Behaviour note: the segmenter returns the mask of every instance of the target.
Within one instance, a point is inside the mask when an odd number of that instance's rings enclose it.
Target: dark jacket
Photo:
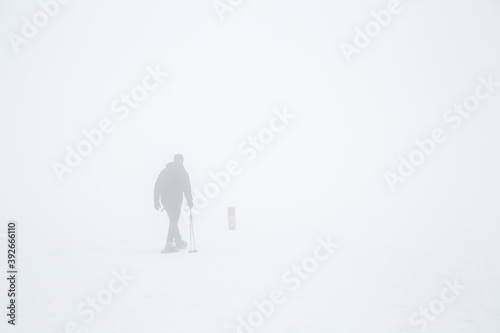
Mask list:
[[[171,162],[166,165],[166,167],[161,172],[156,181],[154,189],[154,202],[157,203],[161,202],[163,206],[180,206],[184,195],[188,203],[192,203],[193,199],[192,197],[190,179],[188,174],[184,167],[181,163]]]

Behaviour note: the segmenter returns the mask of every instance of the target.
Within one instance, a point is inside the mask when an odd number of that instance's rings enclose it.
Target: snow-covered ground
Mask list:
[[[72,1],[52,8],[50,19],[36,33],[23,25],[30,19],[44,20],[37,0],[15,2],[0,1],[1,34],[0,49],[0,242],[0,276],[7,276],[6,221],[18,220],[16,326],[7,324],[8,279],[0,278],[0,331],[8,333],[380,333],[500,333],[500,176],[500,90],[499,5],[493,1],[395,1],[183,1]],[[183,153],[196,198],[194,221],[198,253],[160,254],[168,229],[167,214],[153,210],[153,186],[159,172],[175,153]],[[228,231],[227,207],[236,207],[236,230]],[[385,26],[367,40],[358,32],[375,27],[377,20]],[[181,235],[189,241],[189,221],[184,213],[180,222]],[[127,102],[127,94],[138,98]]]
[[[440,299],[449,282],[458,285],[458,294],[445,293],[445,298],[454,298],[427,328],[427,332],[497,332],[500,328],[499,304],[500,288],[498,237],[483,230],[494,230],[496,221],[479,221],[461,231],[438,219],[424,219],[425,213],[414,215],[407,212],[392,222],[376,217],[362,221],[320,221],[320,215],[300,226],[278,227],[275,219],[241,219],[237,231],[228,231],[222,218],[220,222],[201,220],[195,222],[198,253],[190,254],[186,251],[167,255],[158,253],[164,242],[160,217],[155,223],[146,222],[128,237],[90,246],[75,245],[53,249],[31,246],[41,228],[24,226],[20,285],[19,332],[63,332],[66,324],[73,322],[84,332],[237,332],[238,318],[247,318],[258,309],[254,302],[267,304],[268,315],[256,332],[324,333],[337,332],[417,332],[422,324],[412,325],[408,318],[414,313]],[[325,249],[320,252],[323,261],[311,261],[318,246],[318,237],[327,243],[329,235],[340,246],[330,254]],[[108,289],[115,272],[124,276],[125,282],[114,283],[120,292],[114,293],[109,303],[101,291]],[[105,300],[100,312],[91,310],[87,297]],[[291,272],[295,265],[306,265],[311,272],[304,271],[306,278]],[[269,307],[272,291],[281,291],[280,304]],[[181,226],[184,236],[188,236],[188,224],[184,222]],[[82,304],[88,304],[82,308],[86,313],[77,311]]]

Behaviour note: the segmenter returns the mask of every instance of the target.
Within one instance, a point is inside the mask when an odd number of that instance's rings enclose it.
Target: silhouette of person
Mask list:
[[[178,226],[183,198],[183,194],[187,201],[189,208],[193,208],[193,201],[189,176],[183,165],[184,157],[180,154],[175,154],[173,162],[168,163],[164,169],[160,173],[155,183],[154,190],[154,208],[160,211],[160,203],[167,212],[169,219],[169,227],[166,246],[162,252],[165,253],[174,252],[187,247],[187,243],[181,237]]]

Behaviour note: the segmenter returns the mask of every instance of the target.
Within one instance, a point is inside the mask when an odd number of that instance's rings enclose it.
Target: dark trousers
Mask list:
[[[182,203],[176,204],[178,203],[164,203],[163,206],[168,214],[169,220],[169,228],[167,238],[167,242],[179,241],[182,239],[179,231],[178,224],[180,216],[181,208]]]

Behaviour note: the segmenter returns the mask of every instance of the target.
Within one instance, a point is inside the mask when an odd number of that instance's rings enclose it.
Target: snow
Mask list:
[[[149,238],[134,236],[93,248],[76,246],[55,251],[27,248],[22,251],[20,312],[18,332],[64,332],[64,325],[70,321],[77,322],[82,332],[236,332],[237,317],[247,318],[256,308],[253,302],[269,300],[272,290],[283,290],[286,299],[257,331],[262,332],[318,333],[333,332],[389,332],[417,331],[408,322],[409,315],[439,296],[445,281],[457,278],[467,288],[428,329],[429,332],[495,332],[499,330],[498,297],[498,243],[494,236],[482,236],[481,242],[460,232],[444,237],[442,226],[433,227],[435,234],[402,232],[400,236],[387,236],[389,224],[378,223],[376,227],[367,224],[340,222],[315,235],[317,229],[301,230],[294,228],[283,230],[272,225],[273,220],[265,221],[268,225],[254,221],[240,221],[237,231],[229,231],[222,221],[213,226],[199,220],[195,222],[198,252],[190,254],[186,250],[173,254],[159,254],[164,239],[160,233]],[[282,274],[311,255],[317,244],[316,238],[330,234],[341,246],[294,291],[282,278]],[[78,305],[106,288],[115,271],[123,270],[134,279],[88,323],[77,311]],[[186,220],[180,225],[184,238],[188,236],[188,224]],[[160,223],[166,216],[158,216],[155,222]],[[394,223],[393,228],[406,229]]]
[[[0,157],[0,270],[6,275],[6,221],[18,220],[18,287],[16,327],[6,323],[7,279],[0,279],[1,333],[254,333],[496,333],[500,332],[499,146],[500,138],[500,89],[496,90],[453,131],[443,117],[447,110],[473,96],[482,76],[500,80],[497,4],[491,1],[403,2],[404,9],[348,63],[338,45],[354,40],[355,30],[372,20],[371,11],[388,8],[388,1],[241,1],[222,22],[211,1],[199,2],[70,1],[16,54],[8,38],[0,40]],[[163,166],[181,152],[194,189],[211,199],[195,201],[194,224],[198,253],[161,254],[168,228],[167,214],[153,210],[153,185]],[[392,192],[383,174],[397,171],[400,156],[407,158],[417,147],[414,141],[429,138],[435,128],[443,128],[448,137]],[[2,34],[21,33],[23,17],[31,18],[40,7],[36,1],[1,4]],[[76,150],[87,138],[82,132],[99,129],[104,135],[82,161],[59,179],[52,163],[67,164],[68,147]],[[126,106],[122,96],[140,90],[152,69],[166,74],[136,107]],[[236,207],[236,231],[228,230],[227,207]],[[189,241],[189,221],[184,213],[179,224],[184,239]],[[109,119],[114,128],[100,126]],[[335,248],[324,247],[334,241]],[[291,116],[282,118],[285,109]]]

